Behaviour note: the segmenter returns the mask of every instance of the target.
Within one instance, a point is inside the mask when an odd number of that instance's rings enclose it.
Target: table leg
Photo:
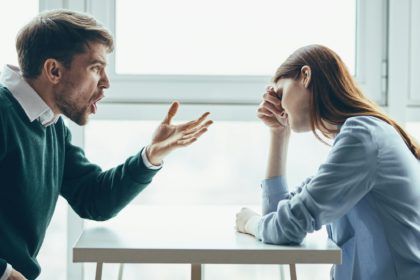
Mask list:
[[[295,264],[291,264],[289,265],[290,271],[290,279],[293,280],[297,280],[296,267],[296,265]]]
[[[204,280],[204,275],[203,266],[205,265],[199,264],[191,264],[191,280]]]
[[[101,280],[102,276],[102,270],[103,264],[102,262],[98,262],[97,265],[96,269],[96,273],[95,280]]]
[[[122,280],[123,279],[124,263],[120,263],[118,273],[118,280]]]
[[[282,280],[286,279],[285,272],[285,265],[281,265],[277,266],[279,267],[279,272],[280,280]]]

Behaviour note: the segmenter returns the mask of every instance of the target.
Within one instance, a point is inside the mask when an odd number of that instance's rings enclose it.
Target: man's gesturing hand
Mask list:
[[[159,165],[162,161],[164,157],[172,151],[177,148],[186,146],[196,141],[200,136],[206,132],[208,127],[214,122],[210,120],[205,121],[210,112],[206,112],[196,120],[177,125],[171,124],[171,120],[175,115],[179,107],[179,102],[173,102],[169,109],[165,118],[155,131],[151,144],[147,148],[147,156],[150,162],[155,165]]]

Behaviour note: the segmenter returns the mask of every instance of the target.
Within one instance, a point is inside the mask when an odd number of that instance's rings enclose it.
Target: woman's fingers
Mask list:
[[[270,112],[275,115],[276,114],[281,114],[283,110],[281,107],[277,107],[271,103],[266,101],[263,101],[260,106],[260,108],[264,108],[264,109],[269,111]]]
[[[257,116],[260,115],[266,116],[269,117],[273,117],[273,113],[267,109],[263,107],[259,107],[257,110]]]
[[[268,92],[263,95],[263,100],[272,104],[277,107],[281,107],[281,100],[277,95],[276,93],[272,93]]]

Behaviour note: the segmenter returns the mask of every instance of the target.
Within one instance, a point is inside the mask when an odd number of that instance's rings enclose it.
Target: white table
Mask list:
[[[235,215],[241,206],[144,206],[132,205],[123,210],[118,217],[106,222],[97,223],[85,229],[73,249],[73,262],[97,262],[96,275],[96,280],[102,279],[102,267],[104,263],[178,263],[191,264],[191,280],[202,279],[203,272],[201,267],[205,264],[290,264],[291,279],[296,279],[295,264],[334,264],[341,263],[341,250],[330,240],[318,240],[309,235],[300,246],[281,246],[264,244],[249,235],[236,232],[234,228],[235,222]]]

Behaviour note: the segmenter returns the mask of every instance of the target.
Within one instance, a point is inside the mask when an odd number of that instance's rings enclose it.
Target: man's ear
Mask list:
[[[55,84],[59,83],[62,77],[63,73],[63,67],[62,63],[61,63],[55,59],[47,59],[44,63],[43,71],[45,76],[51,83]]]
[[[311,81],[311,69],[308,65],[304,65],[301,69],[301,74],[303,85],[306,88],[308,88]]]

